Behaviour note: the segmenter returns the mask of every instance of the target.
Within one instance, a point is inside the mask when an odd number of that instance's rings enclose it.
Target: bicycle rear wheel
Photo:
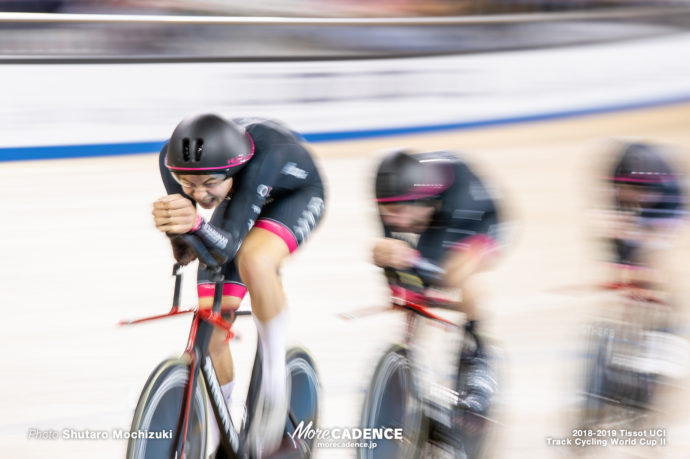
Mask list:
[[[415,459],[421,456],[422,448],[426,440],[422,407],[415,384],[414,373],[408,349],[401,345],[393,345],[381,358],[374,372],[364,403],[361,422],[362,428],[402,428],[403,440],[373,440],[368,445],[376,447],[362,447],[357,449],[357,458],[362,459]]]
[[[288,350],[286,357],[290,399],[290,406],[289,415],[286,421],[286,435],[294,440],[296,449],[300,458],[310,458],[312,454],[314,438],[297,438],[295,433],[302,425],[305,429],[311,424],[315,430],[318,424],[318,407],[319,379],[315,368],[314,361],[307,351],[302,348],[296,347]]]
[[[172,358],[162,362],[150,376],[141,394],[132,422],[127,452],[127,459],[157,459],[171,457],[176,429],[182,409],[182,404],[189,377],[189,364],[180,358]],[[207,425],[206,396],[202,378],[197,377],[191,405],[183,456],[186,459],[205,459]]]

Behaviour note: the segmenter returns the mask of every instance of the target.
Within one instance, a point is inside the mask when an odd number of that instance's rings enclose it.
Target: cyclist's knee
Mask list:
[[[267,253],[259,251],[245,252],[238,255],[237,264],[240,275],[244,283],[248,285],[252,285],[256,282],[260,282],[268,276],[277,274],[278,266],[275,260]]]

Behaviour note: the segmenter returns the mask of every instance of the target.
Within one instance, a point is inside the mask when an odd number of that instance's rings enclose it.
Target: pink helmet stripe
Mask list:
[[[386,202],[409,201],[417,200],[427,198],[441,193],[447,189],[449,185],[427,186],[419,186],[414,188],[416,189],[412,192],[397,196],[385,198],[381,198],[377,199],[377,202],[385,203]]]
[[[224,170],[230,168],[227,166],[214,167],[198,168],[181,167],[169,166],[167,163],[167,156],[166,158],[166,167],[169,169],[179,171],[177,170],[188,171],[210,170]]]
[[[621,182],[638,183],[658,183],[667,180],[671,180],[675,178],[675,175],[671,174],[655,174],[647,178],[631,178],[620,176],[606,177],[606,180]]]

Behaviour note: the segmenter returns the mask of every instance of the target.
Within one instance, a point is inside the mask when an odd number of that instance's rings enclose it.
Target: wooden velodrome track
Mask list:
[[[337,314],[385,303],[387,290],[377,270],[369,262],[369,249],[379,230],[370,196],[374,151],[400,145],[423,149],[455,149],[464,151],[482,173],[495,182],[504,197],[504,205],[515,222],[510,245],[497,268],[485,275],[487,330],[500,352],[502,385],[493,450],[498,458],[539,458],[568,456],[566,449],[546,446],[546,437],[566,437],[579,380],[580,326],[591,317],[598,303],[597,297],[567,287],[597,282],[596,251],[588,239],[587,210],[594,204],[592,178],[611,137],[641,137],[675,146],[682,152],[690,152],[690,104],[498,128],[314,145],[329,184],[327,215],[312,239],[284,267],[284,279],[290,301],[292,341],[307,345],[316,357],[322,381],[322,426],[357,426],[363,393],[378,354],[399,335],[401,318],[392,312],[345,322]],[[3,227],[0,241],[3,317],[0,323],[0,343],[4,354],[0,393],[3,416],[0,425],[1,456],[9,458],[63,457],[74,458],[122,458],[127,444],[122,440],[28,440],[28,429],[91,431],[127,430],[139,392],[150,371],[162,358],[179,353],[185,345],[188,319],[179,318],[127,328],[115,326],[120,319],[166,312],[171,297],[170,254],[166,240],[154,230],[150,215],[150,203],[163,193],[154,154],[123,157],[7,163],[1,166]],[[595,456],[685,458],[690,450],[690,385],[685,378],[668,392],[657,426],[668,429],[666,447],[595,450]],[[233,343],[238,382],[235,401],[244,394],[255,340],[253,322],[240,319],[235,326],[242,339]],[[681,298],[688,298],[690,263],[686,262],[690,240],[687,230],[680,232],[667,264]],[[318,458],[355,457],[350,449],[321,449]],[[183,289],[187,305],[195,303],[192,270]],[[690,171],[687,153],[678,155],[683,172]]]

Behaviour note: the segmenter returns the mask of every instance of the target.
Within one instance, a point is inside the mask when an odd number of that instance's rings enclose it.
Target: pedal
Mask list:
[[[435,422],[448,428],[452,426],[453,417],[451,408],[457,404],[457,393],[455,397],[456,401],[454,405],[450,400],[450,394],[444,394],[443,395],[445,400],[428,399],[424,405],[424,413],[426,417]],[[440,388],[447,392],[449,391],[445,388]]]

